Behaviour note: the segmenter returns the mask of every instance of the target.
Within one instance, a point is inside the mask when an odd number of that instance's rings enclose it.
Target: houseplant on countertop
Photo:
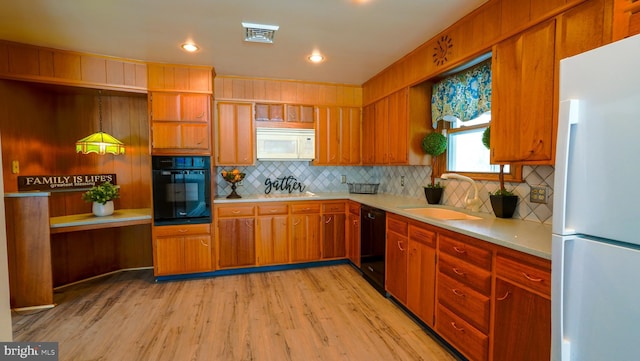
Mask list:
[[[499,164],[499,189],[493,193],[490,192],[490,200],[495,216],[501,218],[511,218],[513,215],[517,206],[518,198],[513,192],[506,190],[504,183],[504,164]],[[483,134],[482,141],[483,145],[488,149],[490,149],[490,127],[487,127]]]
[[[113,199],[119,198],[119,187],[108,182],[103,183],[93,187],[84,193],[82,195],[82,199],[87,202],[93,202],[92,209],[94,216],[107,216],[113,214],[114,208]]]
[[[429,204],[439,204],[443,193],[444,188],[439,182],[435,183],[435,167],[437,160],[437,156],[441,155],[446,150],[447,144],[447,140],[445,136],[437,132],[433,132],[426,135],[423,139],[421,144],[423,151],[431,156],[431,183],[424,187],[425,196]]]

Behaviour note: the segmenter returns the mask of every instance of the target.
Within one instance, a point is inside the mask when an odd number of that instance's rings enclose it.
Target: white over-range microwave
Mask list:
[[[256,128],[256,144],[257,160],[297,161],[312,160],[315,158],[315,131],[311,129],[283,128]]]

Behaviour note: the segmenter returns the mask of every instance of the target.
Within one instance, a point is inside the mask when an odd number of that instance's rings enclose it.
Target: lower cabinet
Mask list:
[[[347,256],[357,267],[361,267],[360,256],[361,252],[360,245],[360,208],[360,204],[356,202],[350,201],[348,203],[348,218],[346,228],[347,238],[346,242]]]
[[[283,264],[289,262],[289,229],[288,204],[277,203],[275,204],[266,204],[258,205],[257,228],[256,238],[257,260],[257,265]]]
[[[410,310],[418,318],[430,326],[434,326],[435,294],[436,254],[435,246],[436,240],[436,232],[428,225],[395,215],[387,214],[387,223],[386,278],[385,283],[387,291]]]
[[[176,274],[194,273],[211,271],[214,269],[212,260],[211,233],[209,224],[199,224],[195,225],[182,225],[160,226],[153,227],[154,271],[154,275],[158,276]]]
[[[494,346],[493,360],[498,361],[516,360],[529,361],[535,361],[550,360],[551,319],[550,282],[551,273],[550,262],[533,257],[508,251],[507,255],[502,255],[499,249],[496,259],[496,273],[495,306],[493,342]]]
[[[467,358],[474,361],[493,360],[497,361],[516,360],[534,361],[550,359],[551,332],[550,273],[550,261],[394,214],[387,213],[386,291]]]
[[[346,256],[346,233],[345,229],[346,217],[345,211],[346,207],[345,202],[333,202],[329,203],[324,203],[322,207],[322,230],[321,234],[322,240],[322,259],[343,258]]]
[[[216,212],[217,218],[216,223],[217,255],[217,264],[219,268],[231,268],[235,267],[255,265],[256,261],[255,232],[255,205],[232,205],[228,206],[217,207]]]
[[[313,261],[321,259],[321,204],[318,202],[307,202],[309,203],[291,204],[291,262]]]

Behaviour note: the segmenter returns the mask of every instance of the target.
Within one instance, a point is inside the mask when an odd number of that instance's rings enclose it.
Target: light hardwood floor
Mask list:
[[[14,341],[59,341],[60,360],[176,361],[189,360],[295,360],[456,360],[392,302],[379,294],[349,265],[332,266],[161,283],[155,283],[151,270],[123,272],[65,288],[55,294],[56,308],[29,315],[13,314]]]

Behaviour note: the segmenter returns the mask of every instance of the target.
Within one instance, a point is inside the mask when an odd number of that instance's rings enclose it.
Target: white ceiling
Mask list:
[[[0,39],[49,47],[155,62],[214,66],[217,74],[339,83],[361,85],[367,80],[483,3],[488,0],[195,0],[1,0],[0,5]],[[242,21],[279,26],[274,44],[247,43],[243,41]],[[179,44],[191,39],[202,48],[198,53],[188,54],[179,49]],[[327,61],[319,65],[309,63],[305,58],[316,49],[326,55]]]

